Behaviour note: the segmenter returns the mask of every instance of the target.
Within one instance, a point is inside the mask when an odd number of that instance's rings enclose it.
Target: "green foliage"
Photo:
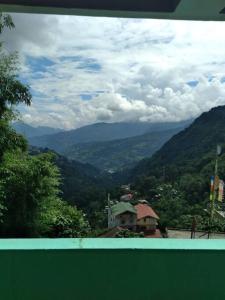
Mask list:
[[[161,181],[159,180],[154,176],[141,176],[139,177],[138,177],[133,187],[134,189],[138,191],[139,196],[144,198],[145,199],[151,200],[156,196],[158,192],[157,189]]]
[[[8,209],[4,212],[3,219],[3,223],[0,228],[2,236],[14,236],[28,237],[32,236],[69,237],[85,236],[89,231],[89,224],[85,219],[82,212],[69,205],[64,201],[60,200],[59,195],[60,176],[58,168],[53,163],[54,156],[51,152],[34,156],[30,156],[25,152],[18,151],[14,152],[6,153],[0,168],[0,191],[4,191],[0,195],[0,202]]]
[[[41,234],[45,236],[62,238],[60,237],[84,237],[88,235],[90,231],[90,226],[88,222],[85,218],[85,216],[82,211],[76,209],[77,208],[70,205],[66,202],[59,199],[55,201],[47,202],[45,208],[42,210],[40,222]]]
[[[170,138],[182,128],[175,129],[167,130],[155,132],[150,132],[146,134],[128,138],[116,140],[108,141],[87,143],[75,144],[71,146],[65,148],[62,153],[66,156],[72,159],[78,160],[84,163],[89,163],[100,169],[105,170],[116,171],[125,169],[129,167],[133,167],[136,163],[146,157],[150,157],[154,153]]]
[[[20,82],[18,78],[18,57],[16,53],[10,54],[6,54],[3,47],[3,43],[0,43],[0,119],[4,118],[4,116],[7,112],[12,111],[13,107],[19,103],[23,103],[27,105],[31,105],[31,95],[28,87]],[[10,29],[14,27],[11,17],[8,15],[0,14],[0,35],[5,28]]]
[[[175,188],[170,184],[161,184],[157,189],[157,193],[153,202],[153,206],[160,217],[160,223],[162,226],[177,227],[179,224],[179,220],[182,215],[187,211],[186,203],[185,202],[182,194]]]
[[[135,182],[134,187],[146,197],[155,207],[159,214],[162,224],[179,228],[191,227],[191,220],[195,215],[198,219],[198,228],[204,230],[208,229],[208,218],[204,212],[209,201],[210,177],[214,174],[216,145],[219,144],[225,149],[225,137],[224,133],[225,119],[225,106],[222,106],[214,108],[210,111],[201,115],[191,126],[176,135],[167,142],[152,158],[144,160],[135,168],[130,172],[130,178]],[[170,191],[166,187],[166,191],[158,203],[154,194],[157,189],[161,188],[162,182],[167,185],[176,189],[179,197],[171,195]],[[225,156],[224,149],[218,160],[218,174],[221,180],[225,180]],[[216,224],[214,230],[223,230],[225,221],[221,219],[220,223]]]
[[[21,149],[22,151],[26,151],[27,147],[27,143],[24,137],[23,136],[16,133],[9,124],[9,121],[5,119],[0,119],[0,161],[2,160],[3,154],[7,151],[13,151],[17,149]]]
[[[199,230],[203,230],[203,231],[207,230],[208,226],[208,219],[200,215],[194,215],[186,214],[188,215],[183,215],[179,218],[179,222],[180,222],[177,227],[177,228],[182,229],[187,229],[191,230],[192,228],[193,220],[195,217],[196,228],[194,229]]]
[[[187,128],[171,138],[153,157],[142,162],[133,170],[133,174],[130,175],[136,177],[140,175],[145,176],[153,175],[159,178],[162,174],[162,169],[165,168],[165,179],[169,181],[177,181],[178,177],[187,173],[191,174],[194,173],[198,173],[205,165],[209,163],[215,155],[216,145],[219,144],[225,144],[224,126],[225,126],[225,106],[220,106],[214,108],[208,112],[204,113],[198,118]]]
[[[4,222],[1,227],[1,231],[3,235],[22,236],[29,236],[36,235],[39,212],[46,203],[57,199],[59,183],[59,174],[58,170],[51,161],[52,157],[48,154],[31,157],[25,152],[18,151],[5,153],[3,160],[0,166],[0,190],[4,191],[1,195],[0,201],[7,209],[4,215],[3,220]]]
[[[0,12],[0,34],[2,33],[5,28],[9,28],[10,29],[15,27],[14,24],[10,15],[4,14]]]
[[[185,197],[189,204],[190,205],[192,205],[201,202],[207,198],[208,196],[209,189],[208,184],[205,179],[207,179],[208,182],[210,177],[205,178],[200,174],[191,174],[187,173],[180,177],[179,185],[180,189],[184,192],[186,197]]]
[[[11,54],[7,55],[0,51],[0,119],[3,118],[4,114],[8,111],[12,110],[13,106],[23,103],[27,105],[31,105],[31,95],[28,87],[21,83],[18,79],[18,74],[17,76],[18,68],[17,70],[18,59],[16,54]]]

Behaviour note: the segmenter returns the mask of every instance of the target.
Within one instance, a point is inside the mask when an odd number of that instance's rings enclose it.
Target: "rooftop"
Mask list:
[[[131,213],[136,214],[136,211],[133,205],[132,205],[128,202],[120,202],[116,204],[111,207],[113,215],[115,215],[116,216],[126,212],[130,212]]]
[[[146,204],[142,204],[140,203],[135,206],[137,213],[137,219],[139,220],[146,217],[151,217],[156,219],[160,219],[159,218],[158,216],[150,206]]]

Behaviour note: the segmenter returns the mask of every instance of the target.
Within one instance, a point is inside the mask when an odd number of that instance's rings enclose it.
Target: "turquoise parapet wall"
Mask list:
[[[158,300],[208,300],[225,299],[225,240],[191,240],[153,239],[26,239],[9,239],[0,241],[0,300],[7,300],[144,300],[149,299]]]

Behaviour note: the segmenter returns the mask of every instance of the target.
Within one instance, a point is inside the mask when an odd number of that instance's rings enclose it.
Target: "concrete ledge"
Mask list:
[[[122,250],[191,250],[221,250],[225,251],[225,239],[217,240],[197,240],[175,239],[155,239],[133,238],[88,238],[84,239],[80,238],[76,238],[72,239],[68,238],[69,239],[0,239],[0,251],[7,250],[76,250]]]

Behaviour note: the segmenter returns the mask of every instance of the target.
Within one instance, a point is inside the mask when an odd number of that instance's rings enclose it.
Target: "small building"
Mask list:
[[[130,193],[128,194],[123,195],[120,197],[120,201],[124,202],[128,201],[131,201],[133,198],[133,194]]]
[[[135,208],[137,213],[137,231],[142,231],[146,232],[147,231],[152,232],[150,231],[155,232],[157,228],[159,218],[158,216],[151,207],[147,204],[140,203],[136,205],[135,204]]]
[[[132,205],[128,202],[120,202],[110,207],[109,206],[108,215],[108,227],[110,228],[119,226],[120,227],[129,229],[134,230],[136,230],[137,214],[134,206]]]

